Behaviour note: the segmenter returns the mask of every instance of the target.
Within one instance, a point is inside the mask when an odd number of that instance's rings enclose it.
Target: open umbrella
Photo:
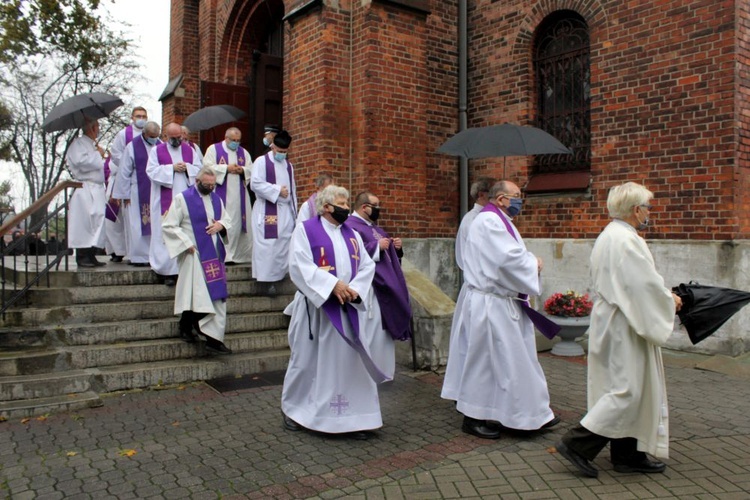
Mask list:
[[[691,342],[695,345],[715,332],[738,311],[750,301],[750,293],[733,289],[701,285],[693,282],[673,287],[672,291],[682,299],[683,304],[681,309],[678,313],[681,322],[687,331]]]
[[[515,125],[507,124],[466,129],[458,133],[446,141],[438,150],[441,153],[469,158],[520,156],[543,154],[573,154],[570,150],[550,134],[536,127]]]
[[[216,126],[236,121],[246,116],[245,112],[238,108],[230,105],[216,105],[203,108],[196,111],[187,117],[182,124],[193,132],[210,129]]]
[[[116,96],[99,92],[93,92],[76,95],[64,101],[53,108],[45,118],[42,127],[45,132],[59,131],[83,127],[87,118],[92,119],[108,117],[114,110],[123,105],[123,101]]]

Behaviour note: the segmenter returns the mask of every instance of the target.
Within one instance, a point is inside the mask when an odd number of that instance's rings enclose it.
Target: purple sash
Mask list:
[[[547,338],[551,339],[560,331],[561,327],[537,311],[530,307],[527,294],[518,293],[518,296],[521,307],[524,312],[538,330]],[[487,203],[481,212],[491,212],[497,215],[502,221],[513,238],[518,242],[518,239],[512,225],[501,212],[493,203]]]
[[[387,250],[383,251],[380,259],[376,264],[376,270],[373,282],[373,287],[380,306],[383,326],[395,340],[405,341],[411,338],[411,310],[408,290],[395,247],[391,243]],[[362,219],[356,216],[350,216],[344,224],[358,232],[361,236],[367,252],[370,256],[376,251],[380,251],[379,246],[380,239],[390,237],[387,233],[376,225],[370,226]]]
[[[150,202],[151,182],[146,172],[149,151],[142,134],[139,139],[133,142],[134,158],[134,170],[136,177],[138,192],[138,198],[140,206],[140,212],[141,234],[144,236],[151,236]]]
[[[163,216],[168,210],[172,201],[172,188],[161,186],[160,201],[161,215]],[[173,161],[167,147],[167,143],[163,143],[156,146],[157,150],[157,159],[160,165],[173,165]],[[182,141],[181,146],[182,161],[189,164],[193,163],[193,150],[189,145]],[[189,178],[187,171],[183,173]]]
[[[266,200],[265,205],[264,232],[265,239],[274,239],[278,238],[278,213],[277,204]],[[266,182],[276,185],[276,177],[274,163],[270,156],[274,152],[270,152],[265,155],[266,178]],[[287,169],[288,176],[290,181],[289,192],[289,196],[293,196],[294,188],[294,183],[292,175],[291,166],[288,160],[285,160]],[[293,199],[293,206],[296,202]]]
[[[185,199],[195,239],[199,258],[202,266],[207,287],[212,301],[225,300],[228,295],[224,263],[225,253],[224,246],[221,239],[217,234],[217,245],[214,245],[212,236],[207,234],[205,229],[209,224],[206,210],[202,198],[196,187],[194,186],[181,193]],[[214,220],[219,220],[221,216],[221,199],[212,192],[210,196],[214,214]]]
[[[105,216],[108,221],[116,222],[119,214],[120,207],[117,202],[108,200],[106,204]],[[107,184],[110,178],[111,174],[110,163],[111,157],[108,156],[104,162],[104,169],[105,185]],[[115,180],[113,177],[112,181],[114,184]]]
[[[239,175],[239,189],[241,212],[241,232],[247,233],[246,216],[246,194],[244,173]],[[223,147],[223,141],[215,144],[216,156],[217,164],[228,164],[228,153]],[[224,182],[216,186],[215,192],[219,196],[226,206],[227,188],[229,171],[227,173]],[[237,162],[238,166],[244,167],[246,162],[245,150],[240,146],[237,151]]]
[[[376,383],[381,383],[389,379],[374,363],[361,341],[360,336],[359,319],[357,309],[349,303],[341,305],[336,297],[332,294],[322,306],[324,312],[345,342],[359,354],[367,371]],[[337,277],[334,251],[332,242],[322,225],[321,216],[302,222],[311,247],[312,256],[319,268]],[[349,251],[352,274],[351,279],[355,278],[359,263],[359,250],[356,236],[353,230],[345,225],[342,225],[340,230]],[[346,334],[343,326],[344,314],[348,319],[352,328],[353,338],[349,338]]]

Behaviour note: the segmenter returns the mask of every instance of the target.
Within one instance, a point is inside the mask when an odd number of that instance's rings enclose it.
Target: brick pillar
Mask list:
[[[182,83],[175,93],[165,98],[162,102],[162,121],[164,125],[174,121],[180,122],[188,115],[200,107],[199,56],[200,52],[199,33],[199,8],[200,0],[171,0],[170,57],[170,67],[169,76],[170,80],[181,74],[183,78]]]

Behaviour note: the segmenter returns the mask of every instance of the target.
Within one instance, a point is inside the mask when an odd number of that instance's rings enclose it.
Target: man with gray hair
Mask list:
[[[296,223],[298,224],[305,221],[317,215],[315,200],[320,192],[327,186],[333,183],[333,178],[331,174],[327,172],[321,172],[316,177],[315,182],[316,192],[311,195],[305,203],[303,203],[299,210]]]
[[[455,255],[457,264],[462,271],[464,268],[464,248],[468,235],[469,228],[472,222],[488,202],[489,191],[495,182],[491,177],[479,177],[471,186],[470,191],[470,195],[475,201],[473,208],[465,214],[460,224],[457,235],[455,245]]]
[[[75,190],[70,200],[68,234],[70,248],[76,249],[76,266],[89,268],[106,265],[96,259],[96,251],[104,246],[105,238],[104,224],[105,218],[105,205],[104,164],[105,152],[98,144],[99,124],[97,119],[87,119],[82,129],[83,134],[72,142],[66,154],[66,163],[73,179],[82,182],[83,187]]]
[[[210,167],[203,167],[196,176],[196,184],[176,195],[162,223],[163,238],[170,257],[176,259],[179,265],[179,277],[175,295],[174,314],[180,314],[180,337],[189,344],[197,341],[193,329],[206,338],[206,351],[215,354],[231,354],[231,350],[224,343],[226,320],[226,300],[228,296],[224,258],[224,247],[227,231],[232,226],[231,217],[218,195],[213,192],[216,185],[216,175]]]
[[[160,126],[155,122],[151,121],[146,123],[141,134],[128,143],[121,157],[114,190],[112,196],[121,202],[121,213],[124,218],[129,260],[131,265],[138,267],[147,267],[149,263],[149,253],[151,237],[151,214],[150,210],[151,182],[146,172],[149,154],[152,148],[161,143],[159,139],[161,131]]]
[[[226,249],[226,265],[252,262],[251,204],[246,185],[250,180],[252,165],[250,154],[240,145],[242,135],[240,130],[235,127],[230,127],[225,131],[225,140],[209,146],[203,159],[203,165],[212,167],[216,173],[217,179],[216,193],[222,200],[234,223],[232,227],[228,232],[228,243]]]

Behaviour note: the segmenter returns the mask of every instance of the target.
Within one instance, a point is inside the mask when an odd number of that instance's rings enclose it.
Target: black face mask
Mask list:
[[[169,143],[171,146],[176,148],[176,147],[180,146],[181,142],[181,138],[177,138],[173,137],[174,138],[169,138]]]
[[[331,214],[334,220],[340,224],[343,224],[347,219],[349,215],[349,211],[346,209],[332,204],[334,210]]]
[[[200,182],[196,182],[196,186],[198,190],[202,195],[207,195],[209,194],[214,190],[205,186]]]
[[[371,213],[369,217],[370,218],[372,222],[376,222],[379,218],[380,214],[380,207],[377,207],[371,206]]]

